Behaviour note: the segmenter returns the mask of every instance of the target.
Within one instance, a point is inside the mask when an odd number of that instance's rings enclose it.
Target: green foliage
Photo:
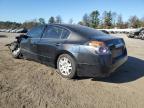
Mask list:
[[[55,23],[55,18],[53,16],[49,18],[48,23],[51,24]]]
[[[93,11],[89,14],[84,14],[83,19],[82,17],[82,21],[81,21],[77,24],[83,25],[94,28],[104,29],[115,28],[115,27],[117,28],[121,28],[121,29],[130,27],[135,28],[144,27],[144,18],[140,19],[136,16],[134,16],[130,17],[128,21],[126,22],[123,21],[123,19],[122,15],[119,15],[115,12],[108,11],[104,11],[102,15],[100,14],[98,10],[94,10],[96,11]]]
[[[98,27],[99,23],[99,16],[100,14],[98,10],[93,11],[90,15],[91,23],[91,27],[95,28]]]
[[[0,22],[0,29],[15,29],[24,28],[29,29],[40,24],[41,23],[37,22],[37,20],[30,20],[32,21],[27,21],[22,24],[20,23],[12,22],[6,21],[8,22]]]
[[[45,20],[43,18],[39,18],[39,23],[41,24],[45,24]]]
[[[79,21],[78,23],[79,25],[83,25],[85,24],[81,21]]]
[[[18,28],[23,24],[14,22],[6,21],[6,22],[0,21],[0,29],[14,29]]]
[[[78,24],[94,28],[104,29],[107,28],[122,28],[120,29],[125,28],[129,28],[127,27],[135,28],[144,27],[144,18],[140,19],[136,16],[131,16],[127,22],[124,22],[123,19],[122,15],[118,15],[117,13],[109,11],[104,11],[103,14],[100,14],[98,10],[94,10],[96,11],[93,11],[89,14],[84,14],[83,18],[82,16],[82,21],[79,21]],[[25,23],[21,23],[6,21],[7,22],[0,21],[0,29],[15,29],[24,28],[29,29],[35,26],[42,24],[46,24],[45,19],[43,18],[39,18],[38,20],[36,19],[28,21],[23,22]],[[59,16],[53,17],[55,16],[51,16],[48,20],[48,23],[51,24],[55,23],[60,24],[62,23],[62,19],[61,16],[57,15]],[[71,24],[73,24],[73,19],[71,18],[68,23]]]
[[[104,18],[104,24],[106,28],[111,28],[112,26],[112,20],[113,22],[112,16],[112,12],[110,10],[109,12],[105,11]]]
[[[21,28],[31,29],[32,27],[42,24],[39,22],[36,21],[38,20],[31,20],[33,21],[28,21],[24,22],[21,26]]]

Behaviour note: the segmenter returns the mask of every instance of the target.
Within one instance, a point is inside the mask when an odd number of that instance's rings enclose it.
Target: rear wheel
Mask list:
[[[71,79],[75,77],[76,73],[76,64],[74,60],[70,55],[66,54],[61,54],[63,55],[60,55],[57,61],[57,64],[58,72],[62,77]]]

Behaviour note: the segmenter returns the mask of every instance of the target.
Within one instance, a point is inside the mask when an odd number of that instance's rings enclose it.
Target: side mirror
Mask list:
[[[26,38],[31,38],[31,37],[24,34],[22,34],[16,37],[17,40],[21,40],[23,38],[28,39]]]

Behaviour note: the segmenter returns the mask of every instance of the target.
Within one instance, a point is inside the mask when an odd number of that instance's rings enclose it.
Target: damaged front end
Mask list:
[[[11,53],[14,58],[21,58],[22,56],[20,52],[21,52],[20,47],[20,43],[23,37],[24,39],[25,35],[21,34],[23,35],[20,35],[15,38],[16,40],[13,42],[5,45],[6,47],[7,45]]]

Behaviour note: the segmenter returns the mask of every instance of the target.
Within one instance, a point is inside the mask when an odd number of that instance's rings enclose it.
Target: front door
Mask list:
[[[39,55],[38,52],[39,54],[38,49],[38,43],[40,40],[42,35],[45,28],[45,26],[39,26],[32,28],[27,34],[28,38],[27,39],[23,39],[21,43],[22,53],[26,58],[36,60],[37,61],[38,60],[39,62],[40,57],[39,59]]]

